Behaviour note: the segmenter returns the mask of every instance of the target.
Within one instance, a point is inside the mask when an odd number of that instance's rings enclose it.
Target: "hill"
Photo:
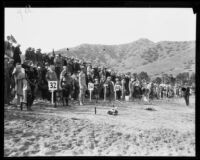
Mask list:
[[[119,72],[125,73],[128,72],[134,73],[134,72],[138,73],[142,71],[146,72],[153,77],[162,75],[164,73],[176,75],[181,72],[195,72],[195,41],[163,41],[156,43],[144,38],[133,42],[125,44],[117,45],[85,44],[80,45],[72,48],[64,48],[54,52],[58,54],[77,57],[93,63],[107,66],[112,68]]]

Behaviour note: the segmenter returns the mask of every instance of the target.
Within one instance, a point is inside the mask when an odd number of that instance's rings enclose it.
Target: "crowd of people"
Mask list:
[[[132,98],[139,98],[143,95],[148,98],[162,98],[166,97],[168,98],[176,96],[182,96],[186,99],[186,104],[189,105],[189,101],[190,89],[186,83],[184,86],[165,84],[161,84],[153,83],[150,81],[140,80],[136,77],[130,74],[120,74],[111,69],[104,67],[93,66],[91,62],[85,62],[76,58],[68,57],[64,57],[60,55],[56,55],[50,61],[45,60],[41,63],[36,65],[30,60],[25,60],[22,64],[18,63],[14,64],[14,60],[6,56],[4,58],[4,103],[7,104],[14,103],[18,106],[23,106],[23,104],[26,104],[28,110],[32,110],[31,107],[36,97],[39,97],[45,101],[51,101],[51,93],[48,87],[48,81],[57,81],[57,90],[53,92],[54,96],[55,108],[57,103],[57,97],[60,95],[68,107],[70,100],[78,100],[80,105],[84,105],[85,99],[89,97],[90,93],[88,89],[88,84],[94,84],[94,88],[92,90],[92,98],[95,98],[97,102],[100,99],[108,99],[109,101],[116,100],[125,100],[126,95]]]

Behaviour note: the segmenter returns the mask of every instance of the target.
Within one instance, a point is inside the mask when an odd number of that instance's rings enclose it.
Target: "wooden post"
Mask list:
[[[116,100],[116,90],[114,90],[115,94],[115,102]]]
[[[54,103],[54,90],[52,90],[51,95],[51,101],[53,105]]]
[[[90,101],[91,103],[91,98],[92,90],[89,90],[90,94]]]
[[[106,101],[106,86],[104,86],[104,91],[105,89],[104,94],[104,101]]]

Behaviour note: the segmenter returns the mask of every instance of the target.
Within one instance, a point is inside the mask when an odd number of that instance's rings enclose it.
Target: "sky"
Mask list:
[[[103,44],[108,45],[129,43],[142,38],[146,38],[154,42],[165,41],[192,41],[196,39],[196,16],[191,8],[34,8],[28,7],[30,8],[5,8],[5,17],[4,21],[5,29],[5,37],[12,34],[21,46],[22,54],[29,47],[38,48],[42,48],[42,53],[60,49],[74,47],[78,45],[87,43],[92,44]]]

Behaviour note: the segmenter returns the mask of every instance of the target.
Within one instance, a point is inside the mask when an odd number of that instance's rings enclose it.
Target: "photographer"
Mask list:
[[[38,81],[38,75],[37,71],[35,67],[33,67],[33,64],[31,60],[30,62],[26,62],[22,64],[23,69],[24,67],[25,73],[25,77],[27,81],[27,89],[26,93],[27,99],[27,110],[31,110],[30,111],[32,110],[31,107],[35,98],[34,92]]]

